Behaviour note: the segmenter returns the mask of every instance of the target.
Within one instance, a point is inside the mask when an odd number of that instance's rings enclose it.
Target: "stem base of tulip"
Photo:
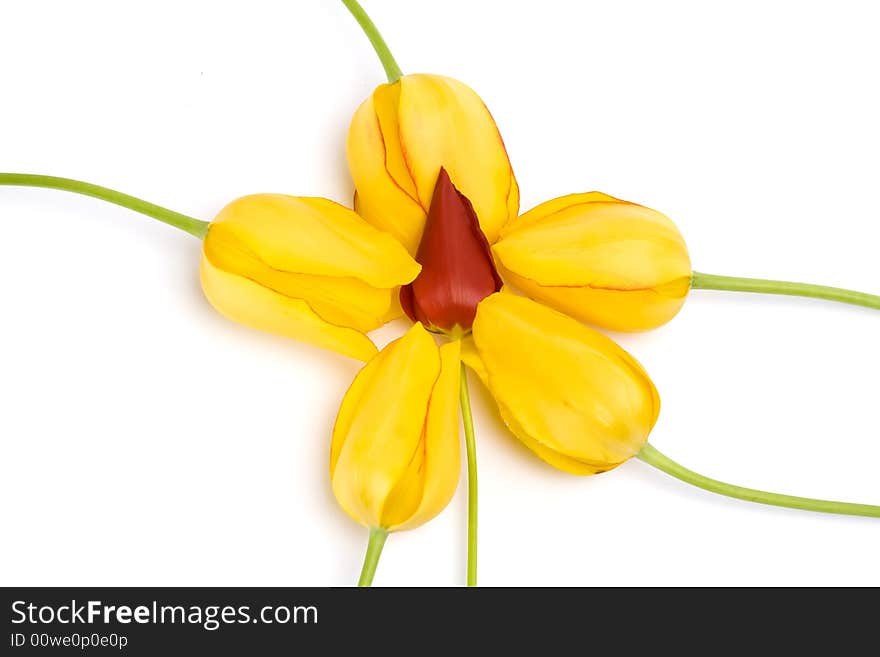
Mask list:
[[[465,366],[462,362],[460,378],[460,401],[463,425],[464,425],[468,475],[468,515],[467,586],[472,587],[477,585],[477,542],[478,520],[478,487],[477,468],[473,421],[467,382],[467,372]]]
[[[763,279],[726,276],[693,272],[691,282],[691,289],[700,289],[744,292],[816,298],[877,309],[880,309],[880,296],[841,288],[803,283]]]
[[[130,209],[180,229],[202,240],[208,231],[209,222],[202,221],[114,190],[82,181],[59,177],[18,173],[0,173],[0,185],[47,188],[71,192],[96,198]]]
[[[638,455],[639,459],[665,473],[684,482],[708,491],[733,498],[768,505],[825,513],[874,517],[880,518],[880,506],[823,500],[779,494],[733,485],[704,476],[688,469],[669,458],[647,442]]]
[[[358,583],[358,587],[370,587],[372,583],[382,551],[388,535],[387,529],[379,528],[371,528],[362,569]]]

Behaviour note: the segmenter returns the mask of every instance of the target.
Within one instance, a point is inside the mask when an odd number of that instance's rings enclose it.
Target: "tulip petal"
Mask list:
[[[422,74],[402,77],[399,112],[400,141],[420,198],[424,202],[430,199],[441,167],[445,168],[453,182],[471,202],[478,215],[483,232],[491,244],[497,239],[503,225],[518,213],[518,190],[504,144],[494,120],[480,97],[466,85],[449,77]]]
[[[556,213],[574,206],[597,202],[628,203],[601,192],[593,191],[588,193],[572,194],[552,199],[513,219],[504,226],[501,233],[502,238],[540,221]]]
[[[373,100],[378,127],[382,135],[385,154],[384,167],[394,183],[417,205],[427,213],[429,199],[420,199],[418,190],[400,141],[400,130],[398,116],[398,109],[400,102],[401,84],[387,84],[379,86],[374,92]]]
[[[424,489],[424,465],[427,461],[425,440],[428,409],[441,371],[440,353],[432,337],[420,324],[416,324],[405,336],[393,342],[372,359],[360,372],[343,400],[334,428],[331,449],[330,471],[334,494],[344,510],[357,520],[369,526],[390,528],[385,522],[400,523],[417,511]]]
[[[459,341],[461,346],[460,351],[460,357],[462,362],[473,371],[480,379],[484,385],[488,387],[488,373],[477,349],[472,334]]]
[[[686,246],[674,223],[659,212],[596,193],[561,197],[537,207],[510,224],[492,250],[500,270],[507,280],[531,297],[581,320],[615,330],[642,330],[659,326],[673,317],[681,307],[689,290],[691,268]]]
[[[381,511],[379,525],[384,528],[393,531],[403,526],[419,507],[423,496],[426,479],[423,475],[427,456],[423,441],[415,448],[410,460],[396,484],[388,493]]]
[[[546,447],[541,443],[531,438],[512,414],[506,414],[502,418],[510,428],[513,434],[527,447],[534,452],[543,460],[554,467],[574,474],[585,475],[596,474],[599,470],[595,466],[573,459]],[[477,349],[472,336],[461,340],[461,360],[479,377],[484,386],[489,387],[489,375]]]
[[[488,388],[498,404],[502,418],[515,435],[551,465],[576,474],[593,474],[611,469],[637,454],[655,423],[659,412],[659,397],[648,376],[638,362],[607,337],[564,315],[526,298],[503,292],[489,297],[479,305],[473,329],[473,336]]]
[[[250,253],[269,267],[283,272],[324,276],[355,278],[377,288],[390,288],[413,281],[420,268],[397,240],[367,223],[352,211],[328,199],[295,197],[277,194],[259,194],[240,198],[226,206],[213,221],[210,230],[226,233],[231,240],[246,246]]]
[[[203,258],[200,269],[202,286],[208,300],[219,312],[236,322],[274,334],[307,342],[364,361],[369,360],[377,351],[375,345],[363,334],[355,330],[329,323],[316,314],[304,300],[287,297],[246,278],[225,271],[214,266],[208,258]]]
[[[500,134],[486,106],[475,92],[461,82],[437,75],[416,74],[405,76],[395,83],[380,86],[357,110],[351,123],[346,146],[349,165],[357,190],[357,212],[375,226],[392,234],[414,255],[418,247],[428,208],[440,168],[445,166],[456,186],[473,202],[482,229],[490,243],[495,241],[503,225],[518,214],[519,190]]]
[[[209,236],[204,245],[204,255],[215,267],[255,282],[285,297],[304,300],[316,314],[329,323],[354,329],[363,332],[368,332],[382,326],[397,309],[395,303],[395,288],[380,288],[374,287],[356,278],[305,274],[287,271],[271,266],[261,259],[241,237],[224,224],[210,226]]]
[[[355,211],[375,227],[392,235],[406,247],[411,254],[416,253],[427,211],[418,201],[414,183],[408,175],[399,181],[392,172],[396,153],[401,152],[399,138],[396,131],[385,134],[381,127],[383,122],[379,119],[374,96],[370,96],[356,111],[351,124],[346,144],[347,158],[352,177],[358,190],[355,197]],[[400,88],[399,82],[392,85],[382,85],[377,90],[386,87]],[[384,120],[386,126],[391,124],[391,120]]]
[[[452,341],[440,347],[441,370],[433,389],[425,426],[424,445],[419,461],[422,471],[421,497],[415,510],[408,516],[402,514],[390,515],[395,508],[409,508],[395,499],[389,498],[383,516],[387,527],[392,530],[403,530],[415,528],[439,514],[453,497],[458,484],[460,469],[460,445],[458,407],[458,396],[460,377],[459,341]]]

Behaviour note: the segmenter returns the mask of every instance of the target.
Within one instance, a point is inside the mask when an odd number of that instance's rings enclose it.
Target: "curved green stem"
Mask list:
[[[148,216],[180,229],[200,239],[204,237],[208,228],[208,223],[108,188],[72,179],[50,176],[16,173],[0,173],[0,185],[50,188],[71,192],[93,197],[127,208]]]
[[[691,284],[692,289],[706,289],[795,296],[815,298],[880,309],[880,296],[834,287],[792,282],[751,278],[725,276],[693,272]]]
[[[476,453],[473,423],[467,380],[467,372],[463,362],[461,366],[460,391],[460,402],[465,433],[468,473],[468,535],[467,566],[467,586],[476,586],[477,580],[477,542],[478,520],[478,487]]]
[[[403,74],[387,45],[376,26],[357,0],[341,0],[356,20],[370,41],[386,73],[389,83],[395,83]]]
[[[358,583],[358,587],[370,587],[372,583],[377,567],[388,533],[385,529],[379,528],[371,528],[370,530],[367,548],[361,573]]]
[[[638,455],[640,459],[665,473],[682,481],[711,492],[742,500],[763,504],[826,513],[875,517],[880,517],[880,506],[823,500],[779,494],[728,484],[699,474],[688,469],[667,457],[647,442]]]

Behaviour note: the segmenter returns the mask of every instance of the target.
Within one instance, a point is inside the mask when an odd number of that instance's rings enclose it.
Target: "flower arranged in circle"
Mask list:
[[[731,285],[725,278],[694,274],[682,235],[670,219],[655,210],[595,191],[554,198],[519,216],[519,187],[499,131],[483,100],[462,82],[436,75],[402,75],[394,62],[383,61],[390,76],[354,113],[345,149],[355,188],[354,213],[328,200],[270,195],[246,197],[230,204],[206,230],[201,279],[208,299],[226,316],[261,329],[303,340],[367,361],[343,400],[333,433],[329,471],[335,496],[346,512],[371,530],[361,583],[369,585],[387,533],[419,526],[439,513],[453,496],[459,476],[457,411],[452,392],[458,383],[468,445],[469,521],[468,584],[476,582],[476,479],[473,440],[464,374],[456,372],[459,361],[474,371],[491,394],[510,433],[549,465],[573,474],[590,475],[607,471],[636,456],[679,478],[717,492],[771,504],[868,515],[880,514],[878,507],[811,500],[734,487],[696,475],[668,459],[646,442],[660,411],[659,393],[641,365],[615,342],[592,327],[621,331],[643,331],[663,325],[677,314],[692,287]],[[408,333],[378,353],[366,333],[405,313],[414,323]],[[790,293],[774,284],[766,291]],[[446,342],[439,347],[429,333]]]
[[[608,471],[636,456],[668,474],[710,491],[756,502],[826,512],[880,517],[880,507],[795,497],[734,486],[696,474],[664,456],[647,442],[660,412],[660,397],[651,379],[635,358],[598,330],[645,331],[669,322],[680,310],[690,290],[695,287],[809,296],[880,308],[880,296],[822,286],[692,273],[688,249],[674,222],[657,211],[598,192],[577,193],[553,199],[519,215],[519,187],[498,128],[482,99],[462,82],[438,75],[403,75],[369,19],[355,0],[343,0],[369,35],[389,76],[357,109],[349,127],[345,153],[355,185],[354,210],[324,198],[259,193],[233,201],[208,223],[90,183],[33,174],[0,173],[0,185],[39,186],[87,194],[142,212],[203,239],[200,275],[205,297],[222,314],[245,325],[319,346],[365,362],[342,400],[332,433],[328,464],[332,489],[344,512],[371,530],[360,584],[370,584],[387,533],[416,528],[441,512],[454,495],[460,476],[459,407],[463,420],[468,468],[468,584],[476,582],[476,458],[465,367],[470,368],[488,390],[508,431],[547,464],[572,474],[591,475]],[[404,315],[413,322],[405,334],[380,351],[367,334]]]
[[[201,277],[207,298],[222,313],[238,321],[368,361],[343,401],[334,433],[331,468],[334,493],[349,514],[380,533],[416,526],[441,510],[452,497],[458,477],[457,405],[448,403],[450,386],[457,387],[459,358],[475,372],[490,391],[510,432],[544,461],[567,472],[584,475],[608,471],[639,453],[659,415],[659,394],[645,371],[631,355],[583,321],[602,327],[639,331],[668,321],[680,307],[689,288],[690,265],[686,247],[674,224],[661,213],[596,192],[554,199],[518,217],[518,186],[499,132],[485,104],[463,83],[439,76],[414,75],[380,86],[355,114],[348,133],[348,160],[356,186],[356,213],[327,200],[271,195],[248,196],[229,204],[206,230]],[[366,334],[402,313],[415,323],[412,331],[377,354]],[[438,349],[427,330],[449,342]],[[528,296],[519,296],[503,287],[506,280]]]

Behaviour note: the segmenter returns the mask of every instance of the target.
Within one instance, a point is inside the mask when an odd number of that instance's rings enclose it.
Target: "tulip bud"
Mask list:
[[[467,198],[456,189],[445,170],[441,168],[416,258],[422,269],[414,282],[401,288],[400,301],[405,313],[414,321],[420,321],[430,330],[458,337],[470,330],[478,303],[487,296],[502,289],[502,282],[496,271],[486,238],[481,231],[473,207]]]
[[[207,298],[216,309],[233,320],[275,334],[304,341],[366,361],[376,353],[375,345],[363,334],[382,325],[399,310],[396,302],[397,286],[413,280],[420,268],[395,239],[371,226],[352,211],[327,199],[295,197],[275,194],[244,196],[225,207],[210,225],[204,240],[200,279]]]
[[[368,527],[391,531],[415,528],[437,515],[451,500],[458,483],[460,464],[457,400],[460,372],[458,342],[451,342],[438,348],[432,336],[419,324],[415,324],[405,336],[389,344],[360,371],[343,399],[334,427],[330,460],[330,473],[333,491],[341,507],[353,518]]]
[[[658,417],[660,402],[656,388],[638,362],[609,338],[569,317],[526,298],[503,292],[488,297],[479,305],[473,328],[473,340],[467,340],[462,351],[462,359],[477,372],[497,402],[501,417],[514,435],[546,462],[567,472],[584,475],[607,471],[636,455],[645,443]]]
[[[537,206],[506,226],[493,250],[499,269],[506,280],[531,297],[583,321],[613,330],[638,331],[660,326],[675,316],[682,306],[690,288],[691,266],[686,245],[675,224],[660,212],[593,192],[562,197]]]
[[[517,215],[519,207],[519,191],[502,139],[491,115],[480,97],[466,85],[453,79],[435,75],[415,74],[401,77],[396,83],[380,85],[355,113],[349,131],[347,142],[348,163],[357,191],[356,211],[373,225],[392,234],[414,255],[418,247],[440,167],[445,167],[460,190],[472,202],[482,229],[491,244],[496,240],[502,226]]]

